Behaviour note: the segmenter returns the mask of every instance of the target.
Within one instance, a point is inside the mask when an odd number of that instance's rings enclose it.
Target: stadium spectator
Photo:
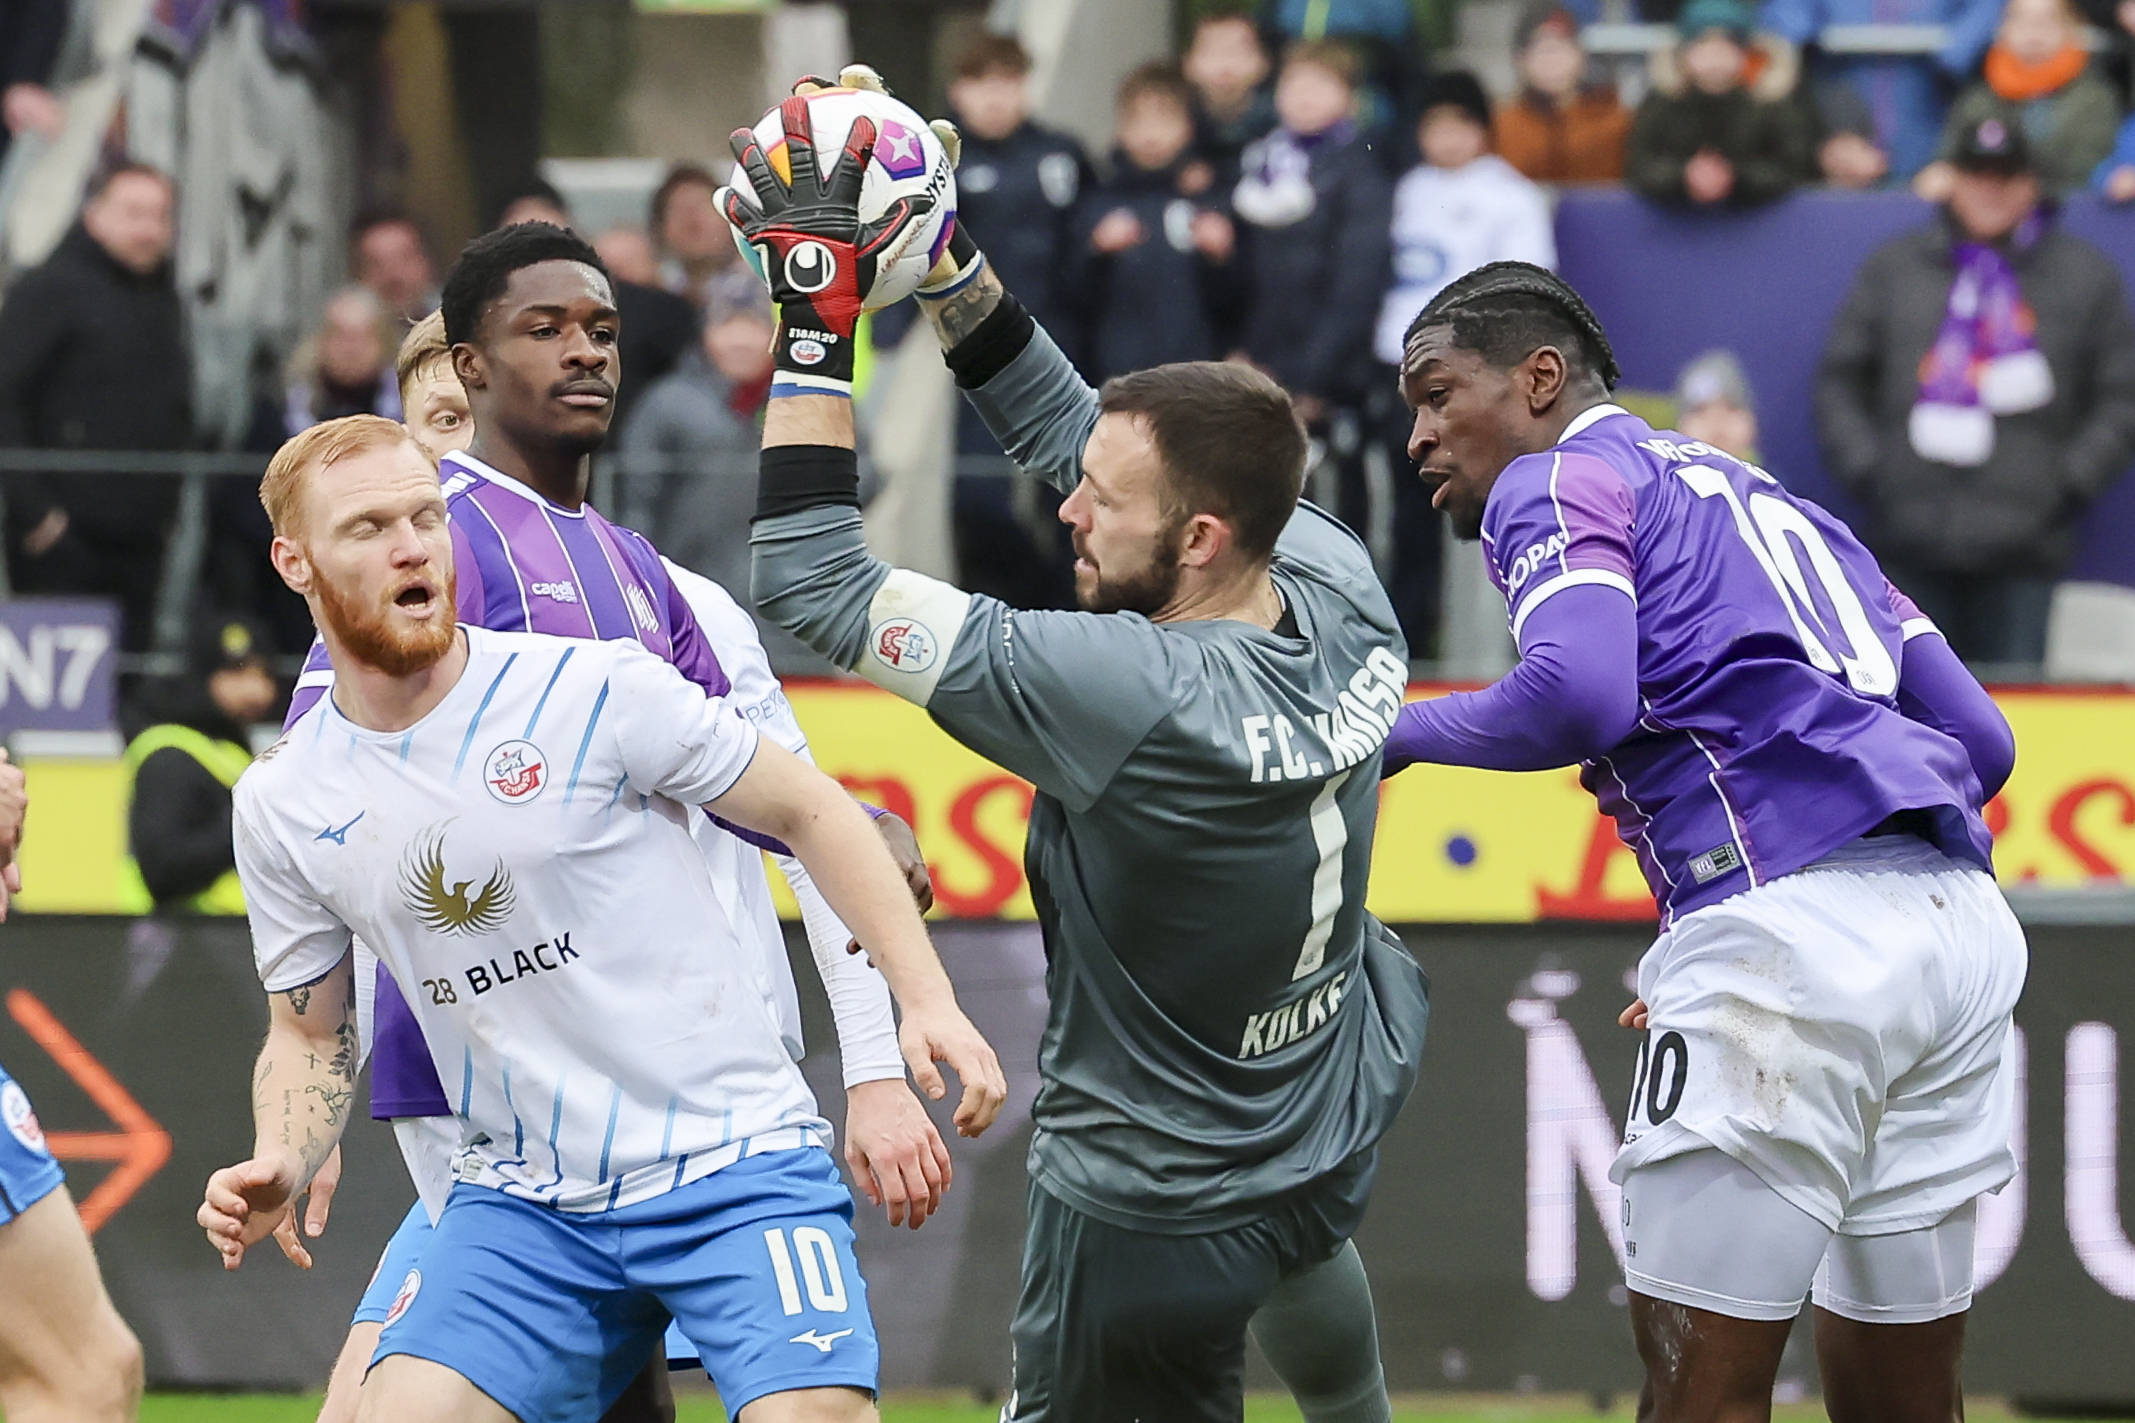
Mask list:
[[[719,184],[709,170],[691,162],[672,166],[650,199],[650,225],[661,252],[660,285],[688,302],[697,314],[706,310],[716,291],[723,291],[725,300],[739,299],[738,287],[757,285],[757,279],[740,260],[730,228],[712,200]]]
[[[1633,117],[1610,83],[1589,81],[1589,59],[1580,41],[1577,16],[1554,0],[1529,6],[1517,29],[1516,67],[1520,83],[1519,93],[1498,110],[1493,134],[1499,155],[1528,178],[1547,184],[1615,183],[1623,177],[1626,145]]]
[[[2020,128],[1989,117],[1962,138],[1953,159],[1954,183],[1938,221],[1879,247],[1863,265],[1829,339],[1816,387],[1819,431],[1828,467],[1867,509],[1870,543],[1893,578],[1935,620],[1962,657],[1991,664],[2036,664],[2042,659],[2051,588],[2073,554],[2077,521],[2135,455],[2135,326],[2115,265],[2100,251],[2055,226]]]
[[[1332,413],[1359,400],[1370,372],[1369,335],[1388,281],[1391,189],[1378,161],[1361,142],[1352,114],[1357,71],[1355,58],[1345,47],[1321,41],[1294,46],[1283,62],[1276,93],[1279,128],[1245,152],[1244,175],[1232,195],[1248,297],[1242,342],[1243,354],[1287,386],[1306,424],[1324,430]]]
[[[50,138],[58,133],[64,118],[63,106],[48,86],[67,27],[69,7],[66,0],[14,0],[0,6],[0,160],[4,160],[13,134],[30,132]]]
[[[435,310],[439,299],[438,274],[422,231],[410,216],[393,209],[376,209],[360,215],[351,226],[351,260],[354,279],[374,292],[390,311],[409,324]]]
[[[1245,147],[1271,130],[1277,121],[1267,83],[1272,67],[1265,45],[1249,14],[1223,11],[1198,18],[1181,66],[1197,97],[1195,152],[1211,165],[1217,185],[1226,191],[1240,176],[1240,161]]]
[[[1376,136],[1389,132],[1416,112],[1416,98],[1427,73],[1424,51],[1451,41],[1452,5],[1414,0],[1267,0],[1264,11],[1270,32],[1287,48],[1303,43],[1337,43],[1355,59],[1352,81],[1352,115],[1366,133]],[[1424,33],[1419,21],[1429,20],[1431,33]]]
[[[989,261],[1073,357],[1081,355],[1080,325],[1067,274],[1076,247],[1075,214],[1091,168],[1077,141],[1031,120],[1030,57],[1014,38],[982,33],[958,55],[948,91],[949,105],[965,141],[958,175],[959,220],[987,252]],[[980,448],[998,449],[988,440]]]
[[[1946,94],[1974,74],[1996,28],[2002,0],[1764,0],[1760,22],[1769,32],[1814,55],[1810,79],[1820,101],[1841,109],[1865,106],[1874,147],[1887,156],[1890,171],[1900,179],[1909,179],[1935,157],[1947,106]],[[1942,27],[1947,38],[1934,54],[1835,54],[1815,49],[1817,40],[1826,26],[1872,24],[1932,25]]]
[[[1481,265],[1500,260],[1523,260],[1554,269],[1556,253],[1549,201],[1539,187],[1490,150],[1490,108],[1481,83],[1467,70],[1438,72],[1423,88],[1415,144],[1422,161],[1403,176],[1394,190],[1391,229],[1393,282],[1380,307],[1372,350],[1380,367],[1365,387],[1369,427],[1383,444],[1393,472],[1393,564],[1386,583],[1412,649],[1425,653],[1435,644],[1440,600],[1442,529],[1427,486],[1413,475],[1407,447],[1412,418],[1398,393],[1404,334],[1411,320],[1448,283]]]
[[[1852,87],[1838,82],[1815,83],[1807,83],[1797,97],[1811,115],[1817,130],[1816,165],[1825,183],[1842,189],[1865,190],[1881,186],[1891,174],[1891,156],[1882,144],[1873,110]]]
[[[651,239],[644,229],[633,224],[620,224],[607,229],[593,239],[595,249],[616,280],[651,286],[659,286],[659,258]]]
[[[266,663],[271,647],[263,629],[240,617],[211,617],[196,626],[186,674],[163,685],[156,720],[133,737],[124,756],[131,783],[122,909],[132,913],[243,914],[245,900],[235,872],[232,839],[232,787],[253,759],[249,743],[250,727],[273,720],[280,709],[280,693]]]
[[[1653,89],[1639,109],[1628,140],[1627,177],[1631,186],[1655,201],[1703,207],[1745,207],[1771,202],[1808,179],[1813,163],[1811,119],[1792,97],[1799,64],[1793,47],[1775,36],[1754,36],[1755,15],[1745,0],[1689,0],[1677,16],[1678,44],[1653,56]]]
[[[1089,313],[1088,368],[1093,380],[1174,361],[1213,359],[1222,353],[1219,320],[1237,304],[1233,286],[1235,233],[1229,218],[1200,199],[1208,179],[1193,151],[1193,90],[1175,66],[1154,62],[1133,71],[1118,92],[1116,142],[1105,177],[1086,193],[1080,211],[1079,281]]]
[[[1549,201],[1541,189],[1491,150],[1490,104],[1479,80],[1466,70],[1448,70],[1435,74],[1423,90],[1424,106],[1414,142],[1422,161],[1408,171],[1394,189],[1391,227],[1393,284],[1380,307],[1373,349],[1388,370],[1385,384],[1391,389],[1402,357],[1403,334],[1413,317],[1447,284],[1474,268],[1499,260],[1527,261],[1553,270],[1557,261]]]
[[[749,526],[756,499],[755,453],[760,444],[759,418],[769,393],[774,325],[767,295],[759,284],[740,301],[719,300],[702,324],[701,337],[673,371],[644,391],[632,422],[623,430],[618,447],[623,460],[622,523],[657,537],[664,552],[681,565],[712,579],[748,607],[750,569]],[[821,663],[784,630],[759,622],[767,650],[779,666]]]
[[[1011,284],[1072,359],[1085,360],[1084,308],[1069,275],[1077,268],[1076,212],[1091,179],[1088,161],[1075,139],[1031,121],[1030,55],[1010,36],[981,33],[957,54],[948,91],[949,106],[964,138],[958,174],[958,222],[972,234],[1003,281]],[[952,500],[952,537],[961,581],[967,586],[1028,608],[1062,608],[1071,596],[1071,558],[1056,514],[1058,495],[1031,482],[1014,479],[1000,447],[968,404],[959,402],[956,444],[958,470]],[[908,303],[873,317],[873,340],[893,346],[909,329],[917,315]]]
[[[1674,393],[1677,412],[1675,427],[1678,432],[1749,462],[1756,462],[1759,431],[1753,394],[1739,359],[1730,351],[1715,348],[1692,359],[1679,373]]]
[[[672,371],[697,342],[702,321],[689,302],[656,284],[626,279],[610,271],[620,324],[618,351],[623,378],[617,385],[612,430],[621,431],[638,399],[656,382]],[[543,222],[571,230],[574,221],[560,190],[538,178],[527,181],[503,207],[496,226],[503,227],[525,222]],[[759,286],[752,278],[745,286],[752,293]]]
[[[0,448],[103,451],[179,451],[193,440],[190,370],[181,307],[169,260],[174,237],[172,183],[160,171],[130,163],[110,170],[95,185],[77,223],[46,262],[20,276],[0,306],[0,428]],[[159,474],[69,475],[20,475],[9,483],[7,539],[15,591],[114,596],[122,603],[125,647],[136,651],[148,646],[167,530],[176,505],[177,481]]]
[[[1986,120],[1995,119],[2021,129],[2037,176],[2047,194],[2057,196],[2082,188],[2112,151],[2122,115],[2112,85],[2093,71],[2080,20],[2068,0],[2009,0],[1995,39],[1988,51],[1982,80],[1965,91],[1952,108],[1936,163],[1921,171],[1915,182],[1916,192],[1934,202],[1948,197],[1954,176],[1949,160],[1961,142]]]
[[[400,420],[402,409],[391,357],[397,343],[392,317],[369,287],[353,285],[334,294],[325,305],[319,327],[302,344],[291,361],[289,381],[278,402],[269,402],[264,415],[272,429],[252,446],[266,452],[278,448],[282,441],[313,425],[346,415],[364,413]]]

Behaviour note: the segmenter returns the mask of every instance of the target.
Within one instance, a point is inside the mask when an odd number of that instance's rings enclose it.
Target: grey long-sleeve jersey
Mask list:
[[[1282,534],[1271,569],[1298,636],[1228,620],[1155,624],[1135,613],[1023,612],[872,558],[855,509],[830,505],[766,517],[754,527],[754,594],[760,610],[838,663],[924,707],[948,734],[1035,785],[1025,861],[1047,949],[1049,1005],[1029,1167],[1040,1186],[1079,1209],[1129,1228],[1169,1232],[1221,1229],[1250,1219],[1376,1144],[1413,1086],[1427,1015],[1426,987],[1418,966],[1364,910],[1383,742],[1403,696],[1407,653],[1391,607],[1357,538],[1325,513],[1303,504]],[[1096,396],[1043,332],[970,397],[1017,462],[1065,489],[1078,481],[1082,449],[1099,415]]]

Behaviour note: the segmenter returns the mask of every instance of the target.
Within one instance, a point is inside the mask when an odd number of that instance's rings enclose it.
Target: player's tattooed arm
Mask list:
[[[257,1156],[284,1155],[296,1166],[299,1179],[308,1179],[326,1159],[349,1118],[360,1057],[355,1019],[352,962],[346,958],[318,982],[270,996],[270,1027],[254,1072],[253,1093]]]
[[[990,266],[982,267],[975,278],[945,297],[934,299],[923,297],[916,303],[936,330],[939,342],[944,351],[952,350],[977,330],[999,304],[1006,290]]]

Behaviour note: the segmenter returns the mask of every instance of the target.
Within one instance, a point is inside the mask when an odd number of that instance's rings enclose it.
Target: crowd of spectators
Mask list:
[[[2135,455],[2135,325],[2110,261],[2054,223],[2055,200],[2088,185],[2115,202],[2135,200],[2135,119],[2123,120],[2135,0],[2087,14],[2063,0],[1854,0],[1689,0],[1639,7],[1673,28],[1639,76],[1598,63],[1584,48],[1585,0],[1532,0],[1512,30],[1514,89],[1494,98],[1472,72],[1419,59],[1422,4],[1282,0],[1256,14],[1202,13],[1178,60],[1137,67],[1118,88],[1110,149],[1097,155],[1032,118],[1031,61],[1014,39],[982,34],[956,57],[946,96],[964,137],[958,212],[1010,286],[1093,380],[1169,360],[1244,359],[1290,389],[1315,441],[1316,493],[1379,538],[1384,574],[1415,654],[1437,646],[1443,533],[1405,459],[1408,420],[1394,381],[1405,325],[1444,284],[1491,260],[1557,265],[1551,189],[1619,182],[1655,203],[1690,211],[1756,207],[1804,186],[1912,188],[1942,212],[1871,257],[1834,329],[1815,398],[1828,467],[1865,512],[1864,530],[1913,594],[1975,659],[2037,663],[2052,584],[2069,563],[2079,516]],[[617,282],[625,371],[613,440],[616,512],[652,531],[675,558],[745,593],[750,454],[768,387],[770,313],[714,202],[719,173],[684,162],[651,193],[644,221],[590,234]],[[121,166],[97,180],[75,232],[0,305],[0,447],[167,452],[190,447],[185,344],[170,268],[173,192],[160,173]],[[261,381],[248,448],[262,453],[313,422],[355,412],[401,416],[392,358],[402,332],[436,307],[441,265],[415,218],[383,208],[359,216],[349,235],[349,284],[332,295],[297,353]],[[123,602],[128,648],[147,646],[175,485],[149,474],[90,481],[18,473],[7,480],[6,568],[16,591],[108,592]],[[1049,492],[1004,474],[1004,457],[968,409],[959,416],[951,506],[954,554],[964,583],[1033,607],[1066,602],[1068,555]],[[248,492],[234,481],[211,502],[209,599],[287,652],[309,636],[302,609],[246,551],[267,537]],[[1685,367],[1675,397],[1686,430],[1749,458],[1757,446],[1755,407],[1738,362],[1716,351]],[[1941,25],[1948,42],[1935,54],[1827,53],[1816,40],[1831,25],[1898,19]],[[536,179],[518,188],[492,220],[573,222],[563,195]],[[894,309],[871,322],[876,351],[902,342],[913,315]],[[37,94],[7,90],[10,127],[43,121]]]

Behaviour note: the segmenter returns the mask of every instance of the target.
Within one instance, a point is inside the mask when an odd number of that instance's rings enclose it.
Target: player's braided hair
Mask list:
[[[1591,308],[1567,283],[1545,269],[1526,262],[1500,261],[1480,267],[1448,285],[1426,305],[1404,332],[1404,347],[1426,328],[1450,327],[1456,347],[1474,351],[1495,366],[1513,366],[1542,345],[1553,345],[1573,356],[1610,391],[1619,383],[1620,372],[1611,346]]]
[[[574,231],[543,222],[525,222],[498,229],[473,240],[461,253],[444,280],[440,307],[448,346],[475,340],[486,307],[503,295],[513,274],[523,268],[554,260],[582,263],[608,277],[607,269],[595,249]]]

